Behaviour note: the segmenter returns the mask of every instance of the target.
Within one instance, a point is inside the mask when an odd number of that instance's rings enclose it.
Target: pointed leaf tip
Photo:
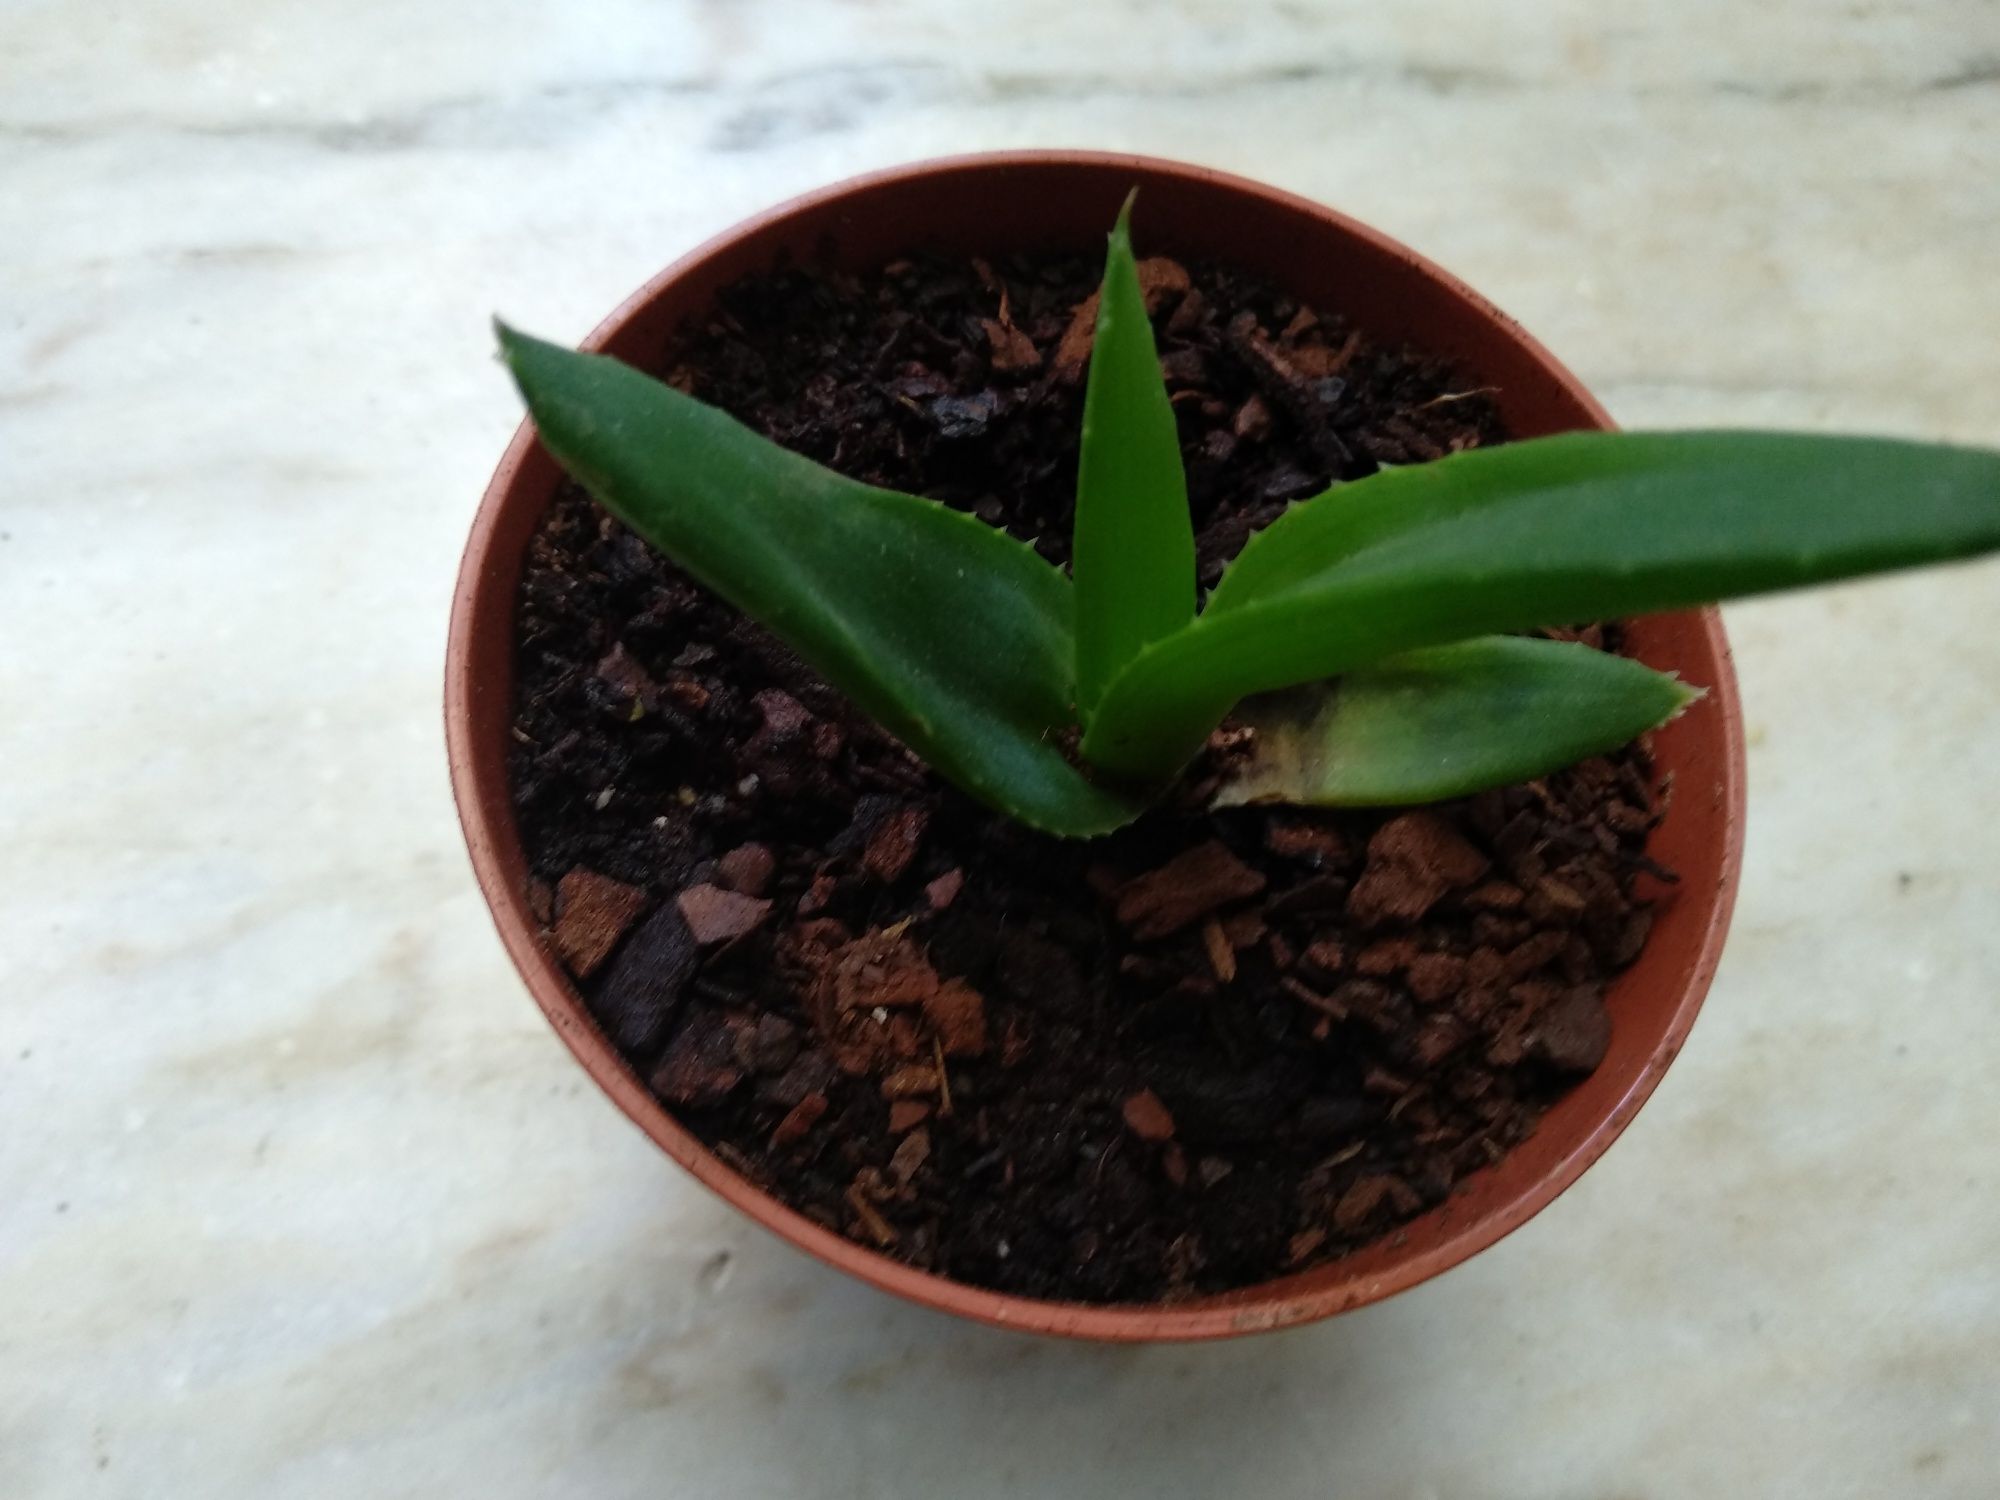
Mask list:
[[[1168,396],[1127,228],[1135,188],[1109,238],[1086,386],[1084,428],[1079,459],[1071,566],[1076,598],[1076,683],[1079,706],[1088,714],[1109,682],[1147,645],[1187,626],[1194,618],[1197,586],[1194,540],[1176,419]]]
[[[503,356],[511,360],[517,351],[532,340],[509,324],[502,316],[496,313],[490,318],[493,334]]]
[[[1123,238],[1129,245],[1130,235],[1130,220],[1141,188],[1135,184],[1128,192],[1122,203],[1111,233],[1114,238]]]

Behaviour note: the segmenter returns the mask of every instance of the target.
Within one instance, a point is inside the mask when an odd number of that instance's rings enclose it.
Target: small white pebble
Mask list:
[[[594,803],[595,808],[600,811],[606,808],[612,800],[615,788],[607,787],[600,792]]]
[[[878,1006],[873,1008],[871,1013],[875,1021],[879,1024],[886,1024],[888,1017],[888,1012],[886,1007]]]
[[[743,777],[737,784],[737,790],[740,795],[747,797],[755,793],[759,785],[759,778],[754,774]]]

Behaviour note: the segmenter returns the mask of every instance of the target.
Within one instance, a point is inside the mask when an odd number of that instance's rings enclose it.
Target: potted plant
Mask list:
[[[853,183],[756,220],[661,277],[574,354],[503,330],[503,348],[546,446],[610,514],[561,477],[524,428],[495,479],[469,548],[454,620],[447,707],[455,780],[481,885],[536,997],[593,1075],[666,1150],[762,1223],[879,1286],[987,1321],[1104,1338],[1199,1337],[1294,1323],[1389,1294],[1493,1242],[1572,1182],[1643,1101],[1690,1025],[1721,946],[1740,840],[1741,748],[1726,651],[1714,615],[1645,612],[2000,546],[1999,459],[1916,445],[1761,434],[1551,435],[1609,423],[1546,354],[1441,272],[1326,211],[1215,174],[1128,159],[1037,155],[936,164]],[[1098,290],[1075,257],[1138,185],[1151,259],[1136,262],[1120,215]],[[823,268],[774,272],[783,251]]]

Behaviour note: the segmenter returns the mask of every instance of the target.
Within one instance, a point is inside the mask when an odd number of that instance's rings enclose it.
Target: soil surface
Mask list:
[[[1250,1284],[1351,1251],[1423,1211],[1531,1132],[1548,1104],[1601,1060],[1613,1023],[1601,995],[1645,941],[1651,917],[1632,889],[1661,800],[1638,746],[1526,786],[1405,812],[1163,811],[1104,841],[1073,844],[1025,832],[941,783],[761,630],[693,584],[572,487],[536,538],[521,591],[513,783],[538,917],[608,1034],[668,1107],[737,1168],[816,1221],[913,1264],[1009,1293],[1089,1301],[1166,1300]],[[864,277],[793,268],[738,286],[652,368],[787,445],[864,480],[937,497],[1066,558],[1096,258],[900,262]],[[1183,441],[1205,585],[1255,528],[1327,484],[1505,438],[1488,398],[1431,360],[1372,345],[1341,321],[1228,270],[1152,259],[1142,267]]]

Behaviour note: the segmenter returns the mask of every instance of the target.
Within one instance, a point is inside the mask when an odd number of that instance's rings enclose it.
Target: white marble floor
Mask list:
[[[863,168],[948,150],[1035,143],[1134,148],[1228,166],[1332,201],[1428,250],[1529,322],[1631,423],[1841,426],[2000,443],[2000,10],[1984,0],[1322,4],[725,0],[13,1],[0,9],[0,1220],[0,1495],[13,1496],[1302,1496],[1553,1500],[1994,1495],[2000,1482],[2000,567],[1987,565],[1732,610],[1753,736],[1751,849],[1735,938],[1708,1012],[1653,1105],[1587,1180],[1526,1230],[1442,1282],[1333,1324],[1227,1347],[1104,1352],[961,1328],[845,1283],[744,1227],[667,1165],[582,1080],[508,971],[468,877],[446,790],[436,699],[455,551],[517,407],[488,356],[487,314],[570,336],[699,236],[786,194]]]

